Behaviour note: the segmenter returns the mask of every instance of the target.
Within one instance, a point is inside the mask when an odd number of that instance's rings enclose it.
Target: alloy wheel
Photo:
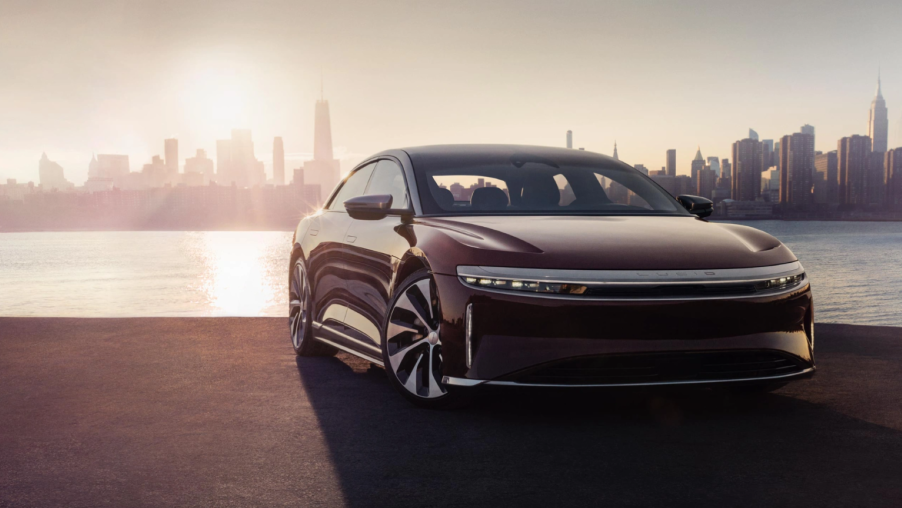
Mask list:
[[[445,395],[447,391],[440,381],[442,377],[442,356],[440,336],[440,310],[434,284],[430,276],[419,280],[409,285],[397,299],[391,312],[386,332],[386,349],[388,362],[393,374],[408,393],[421,398],[434,399]]]
[[[308,323],[308,304],[310,293],[309,286],[302,261],[298,260],[294,265],[290,282],[289,295],[289,322],[292,342],[295,349],[299,350],[303,342]]]

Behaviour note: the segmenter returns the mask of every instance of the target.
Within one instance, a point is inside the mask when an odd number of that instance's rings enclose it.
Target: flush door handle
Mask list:
[[[346,241],[349,243],[353,243],[355,242],[357,238],[356,236],[348,235],[346,237]]]

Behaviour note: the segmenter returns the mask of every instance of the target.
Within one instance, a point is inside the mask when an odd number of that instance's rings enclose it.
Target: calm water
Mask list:
[[[71,316],[94,317],[166,316],[285,316],[287,312],[287,267],[291,232],[75,232],[67,233],[0,233],[0,316]],[[746,222],[781,239],[794,251],[809,272],[815,293],[817,321],[902,326],[902,223],[804,222]]]

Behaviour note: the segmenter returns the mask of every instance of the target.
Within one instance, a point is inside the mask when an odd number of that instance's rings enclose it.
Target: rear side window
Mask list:
[[[372,174],[376,165],[377,164],[373,163],[363,167],[351,174],[343,184],[329,206],[329,210],[338,211],[345,211],[344,202],[352,198],[363,195]]]
[[[375,170],[365,194],[368,195],[391,195],[393,199],[391,209],[407,209],[409,204],[405,181],[401,168],[395,162],[388,160],[379,160]]]

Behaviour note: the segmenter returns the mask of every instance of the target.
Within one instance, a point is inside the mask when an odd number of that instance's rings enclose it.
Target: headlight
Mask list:
[[[462,281],[467,284],[477,286],[526,292],[539,293],[566,294],[582,294],[586,292],[588,288],[584,285],[561,283],[552,283],[537,281],[485,278],[465,277],[461,277]]]
[[[788,288],[799,284],[804,278],[805,273],[800,273],[800,274],[784,277],[777,278],[759,282],[755,285],[755,289],[759,291],[766,290],[771,290]]]

